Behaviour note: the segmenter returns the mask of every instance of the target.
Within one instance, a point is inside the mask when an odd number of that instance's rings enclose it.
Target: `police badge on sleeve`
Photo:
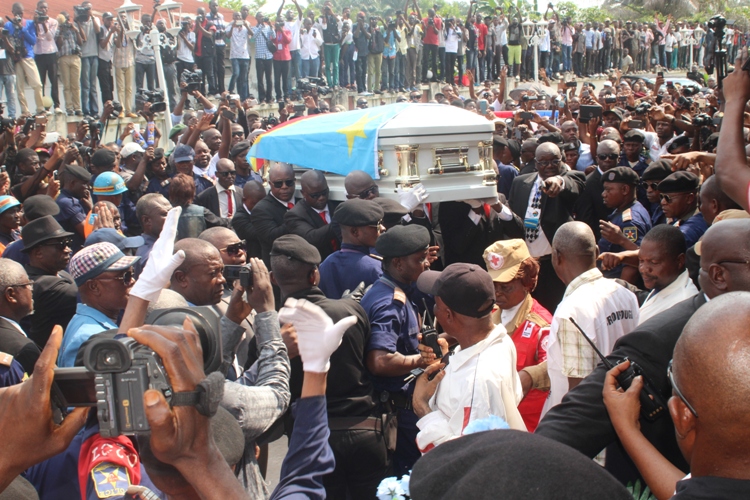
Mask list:
[[[623,228],[623,235],[630,241],[634,243],[637,241],[638,237],[637,227],[633,226],[631,226]]]
[[[94,487],[98,498],[109,498],[117,496],[124,496],[131,483],[127,469],[124,467],[105,462],[97,466],[91,471]]]

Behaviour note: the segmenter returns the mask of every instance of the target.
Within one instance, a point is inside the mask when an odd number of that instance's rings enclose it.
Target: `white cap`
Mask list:
[[[609,81],[604,81],[603,84],[604,87],[611,87],[612,85],[613,84]]]
[[[130,142],[123,146],[120,152],[121,158],[126,158],[137,152],[143,153],[145,151],[139,144],[134,142]]]

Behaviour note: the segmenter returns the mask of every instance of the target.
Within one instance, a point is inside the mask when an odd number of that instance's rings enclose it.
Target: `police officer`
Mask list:
[[[333,216],[333,220],[341,226],[342,243],[341,249],[328,256],[320,267],[321,278],[319,286],[327,298],[339,299],[346,290],[353,290],[363,281],[366,287],[372,284],[382,275],[380,259],[372,254],[372,250],[380,233],[383,229],[382,222],[384,215],[383,209],[373,201],[356,198],[346,201],[338,206]]]
[[[627,132],[624,136],[622,150],[622,154],[618,166],[628,166],[634,170],[638,175],[640,179],[648,167],[647,159],[644,155],[644,150],[643,145],[645,140],[645,136],[640,130],[634,129]],[[637,189],[637,200],[651,213],[652,204],[648,200],[645,186],[639,185]]]
[[[708,227],[706,222],[697,206],[698,198],[699,179],[695,174],[685,171],[679,171],[671,174],[658,184],[661,198],[661,206],[669,223],[680,229],[685,237],[688,248],[692,247],[706,231]]]
[[[365,349],[370,339],[370,325],[366,312],[356,301],[349,299],[330,300],[318,287],[320,255],[316,248],[299,235],[284,235],[274,241],[270,258],[273,277],[285,298],[304,299],[320,307],[335,322],[350,316],[356,317],[357,322],[346,330],[340,345],[330,357],[329,383],[326,390],[328,422],[331,431],[329,442],[336,460],[336,468],[323,479],[328,499],[359,498],[374,498],[378,485],[388,470],[388,452],[384,443],[382,412],[378,411],[373,386],[365,365]],[[291,359],[290,391],[292,402],[301,396],[303,377],[302,359],[297,355]]]
[[[614,210],[608,217],[608,221],[600,221],[601,238],[598,243],[600,253],[607,252],[620,252],[624,250],[635,250],[639,248],[642,238],[652,227],[649,213],[636,199],[636,189],[639,183],[638,174],[628,166],[619,166],[604,173],[602,198],[606,207]],[[638,271],[635,267],[624,268],[620,266],[603,273],[609,278],[620,277],[631,283],[637,279]]]
[[[0,352],[0,388],[18,384],[24,381],[27,377],[23,368],[19,362],[11,355],[4,352]]]
[[[647,198],[651,206],[650,210],[652,226],[660,224],[666,223],[666,217],[660,203],[661,201],[660,192],[658,189],[658,184],[672,173],[671,168],[671,161],[667,160],[659,160],[651,163],[641,177],[642,185],[645,186]]]
[[[367,313],[371,326],[372,334],[366,349],[367,366],[372,374],[376,392],[380,392],[380,400],[388,403],[398,416],[398,431],[396,448],[393,458],[393,474],[400,476],[408,472],[421,454],[416,446],[417,418],[412,410],[411,399],[414,384],[405,382],[405,378],[412,369],[425,367],[425,363],[419,354],[417,336],[420,331],[420,314],[423,295],[416,289],[416,281],[420,274],[429,268],[428,258],[429,232],[423,227],[418,225],[395,226],[377,239],[376,250],[383,258],[383,274],[362,299],[361,304]]]
[[[88,186],[92,175],[82,167],[75,165],[67,165],[64,170],[61,183],[62,187],[56,201],[61,210],[55,218],[65,231],[73,233],[73,240],[71,244],[71,250],[75,253],[82,247],[85,239],[84,228],[84,223],[86,216],[94,207]]]

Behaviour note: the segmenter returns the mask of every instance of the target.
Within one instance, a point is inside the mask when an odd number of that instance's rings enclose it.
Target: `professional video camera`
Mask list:
[[[34,13],[34,17],[35,21],[39,23],[43,23],[47,21],[49,18],[47,15],[37,10]]]
[[[122,114],[123,108],[122,104],[116,101],[113,101],[112,104],[113,111],[112,112],[108,119],[118,119],[121,112]]]
[[[698,127],[709,127],[713,125],[713,121],[712,117],[705,113],[701,113],[693,117],[692,121],[692,125]]]
[[[651,109],[652,107],[651,103],[646,102],[642,102],[635,108],[634,113],[637,115],[644,115],[648,113]]]
[[[0,118],[0,131],[4,131],[9,128],[13,128],[14,127],[16,122],[15,119],[10,118],[6,118],[2,117],[4,118]]]
[[[153,113],[162,112],[166,110],[166,104],[164,100],[164,92],[161,90],[156,90],[152,91],[145,89],[137,89],[135,98],[136,110],[141,112],[144,108],[144,104],[147,102],[151,103],[150,111]]]
[[[52,397],[55,406],[65,415],[68,407],[96,407],[100,434],[105,437],[115,437],[123,434],[130,435],[147,434],[150,430],[146,417],[143,399],[146,390],[153,389],[161,391],[169,403],[173,403],[174,394],[169,379],[159,356],[149,348],[128,337],[114,338],[116,331],[112,330],[93,336],[79,351],[77,361],[82,360],[83,367],[55,369]],[[181,327],[186,316],[191,319],[199,335],[204,359],[204,372],[208,374],[216,371],[221,367],[222,357],[219,315],[210,307],[188,307],[154,310],[146,319],[145,324]]]
[[[77,6],[73,6],[74,14],[74,20],[77,22],[86,22],[88,19],[90,14],[91,8],[89,7]]]
[[[186,91],[189,92],[200,90],[202,83],[203,75],[202,70],[197,70],[193,72],[188,70],[184,70],[181,76],[181,82],[187,83]]]
[[[692,106],[694,102],[691,98],[683,96],[680,96],[677,100],[677,104],[680,109],[684,109],[689,110]]]
[[[78,141],[74,141],[73,144],[78,150],[79,153],[82,158],[89,157],[91,157],[94,153],[95,152],[94,148],[89,147],[84,145],[82,142]]]
[[[326,81],[324,78],[314,77],[309,77],[307,78],[301,78],[297,80],[296,90],[303,92],[310,92],[314,90],[317,90],[318,95],[328,95],[333,91],[326,85]]]
[[[93,136],[95,135],[100,136],[102,128],[102,123],[96,119],[92,118],[84,118],[83,122],[87,123],[89,130],[89,134]]]

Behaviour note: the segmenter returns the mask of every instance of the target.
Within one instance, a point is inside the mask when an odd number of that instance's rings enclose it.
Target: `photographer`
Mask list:
[[[130,118],[137,118],[136,114],[131,111],[134,104],[133,97],[134,66],[135,64],[134,45],[127,37],[125,31],[130,29],[125,14],[120,14],[120,20],[113,25],[115,30],[113,63],[114,67],[118,93],[118,98],[123,107],[124,116]]]
[[[135,56],[135,89],[149,88],[147,90],[154,90],[156,75],[156,65],[155,54],[153,45],[145,43],[144,36],[150,36],[152,28],[152,16],[148,14],[143,14],[141,20],[141,26],[140,31],[135,40],[136,55]],[[146,75],[147,87],[143,87],[143,80]]]
[[[194,30],[195,31],[196,41],[194,48],[194,54],[197,66],[202,72],[201,93],[206,94],[206,83],[208,83],[208,92],[212,95],[217,94],[214,76],[214,68],[215,46],[214,35],[216,31],[216,27],[211,21],[206,18],[205,9],[201,7],[197,11]]]
[[[18,98],[23,114],[30,114],[25,95],[25,88],[27,84],[33,89],[36,107],[36,114],[44,114],[42,85],[36,65],[33,59],[34,55],[33,49],[36,42],[36,24],[31,20],[24,20],[24,6],[20,3],[14,3],[12,7],[13,20],[5,23],[4,27],[14,48],[13,53],[16,75],[16,85],[18,93]]]
[[[248,48],[248,41],[250,37],[251,28],[248,22],[242,19],[239,12],[234,12],[233,17],[233,21],[228,32],[228,36],[231,40],[230,47],[230,59],[232,67],[232,75],[229,84],[228,89],[230,93],[234,91],[236,84],[237,92],[241,101],[247,99],[249,95],[249,69],[251,60]]]
[[[428,69],[432,71],[432,76],[431,81],[437,81],[437,75],[438,71],[437,60],[439,31],[444,27],[442,21],[438,15],[437,17],[434,9],[428,9],[428,16],[422,20],[424,34],[423,43],[423,50],[422,81],[424,83],[428,82],[427,73]]]
[[[15,49],[14,44],[9,35],[4,33],[0,37],[0,49],[4,50],[5,54],[0,60],[0,94],[4,88],[5,94],[5,104],[6,104],[9,118],[15,119],[16,115],[16,72],[14,60],[15,54]]]
[[[320,59],[319,54],[320,48],[323,44],[323,39],[321,33],[314,27],[311,19],[305,18],[303,22],[303,27],[300,33],[300,40],[301,74],[301,78],[315,77],[319,74],[320,64]]]
[[[193,55],[196,39],[196,35],[191,26],[192,20],[187,16],[182,17],[180,30],[177,36],[176,70],[177,70],[178,80],[185,71],[193,71],[195,63]]]
[[[44,90],[45,81],[48,75],[50,80],[51,90],[51,96],[53,103],[55,113],[61,113],[59,97],[57,71],[58,73],[57,58],[58,46],[57,48],[55,39],[58,28],[58,20],[48,17],[48,5],[46,1],[40,0],[37,4],[37,8],[34,14],[34,21],[36,29],[37,39],[34,49],[34,58],[40,77],[40,81]]]
[[[384,36],[382,31],[378,25],[378,22],[383,22],[382,18],[376,17],[371,17],[369,27],[369,41],[367,61],[367,65],[368,81],[367,90],[376,94],[381,94],[381,71],[385,46]]]
[[[77,24],[71,23],[68,12],[61,12],[59,27],[56,37],[56,41],[59,51],[59,65],[66,107],[67,116],[82,116],[80,84],[81,70],[81,45],[83,41],[82,34]]]
[[[386,27],[386,32],[384,38],[383,63],[384,68],[382,80],[379,84],[382,84],[380,91],[395,92],[397,89],[397,83],[395,71],[396,56],[397,50],[397,42],[401,41],[401,36],[397,30],[397,26],[395,21],[388,17],[384,24]]]
[[[168,46],[160,46],[160,56],[165,80],[167,88],[167,97],[170,109],[174,109],[179,95],[178,76],[176,66],[176,53],[175,49]],[[159,34],[165,37],[170,45],[176,44],[176,39],[167,30],[166,22],[162,19],[159,19],[156,24]]]
[[[114,85],[112,73],[112,61],[114,54],[114,36],[116,29],[117,22],[114,17],[110,12],[103,12],[102,19],[103,24],[101,29],[101,33],[98,50],[98,69],[97,74],[103,102],[114,100],[113,89],[114,91]]]
[[[209,13],[206,17],[216,28],[214,35],[215,48],[213,62],[213,72],[215,81],[214,86],[215,94],[220,95],[225,91],[225,72],[224,63],[226,43],[225,38],[227,37],[226,28],[226,24],[223,14],[218,12],[219,5],[217,0],[209,0]]]
[[[98,44],[101,28],[99,19],[91,15],[92,5],[90,1],[84,1],[80,7],[74,5],[75,21],[82,33],[83,42],[81,46],[81,79],[82,109],[83,114],[87,116],[95,116],[99,115],[98,106],[98,94],[95,83],[98,70]]]
[[[340,53],[341,31],[342,24],[338,17],[332,11],[330,4],[326,4],[323,8],[323,17],[320,19],[323,29],[325,74],[330,87],[339,87],[339,65]]]
[[[274,30],[270,25],[267,18],[259,11],[255,16],[257,24],[256,27],[252,28],[256,51],[256,72],[258,91],[258,103],[265,102],[269,104],[273,103],[272,94],[272,73],[274,54],[276,50],[273,40],[275,36]]]
[[[275,89],[277,102],[282,102],[289,97],[287,91],[290,87],[289,82],[289,73],[291,61],[291,56],[289,48],[292,38],[291,32],[285,27],[283,19],[280,17],[276,19],[275,28],[275,34],[273,40],[276,49],[273,55],[273,65]]]

